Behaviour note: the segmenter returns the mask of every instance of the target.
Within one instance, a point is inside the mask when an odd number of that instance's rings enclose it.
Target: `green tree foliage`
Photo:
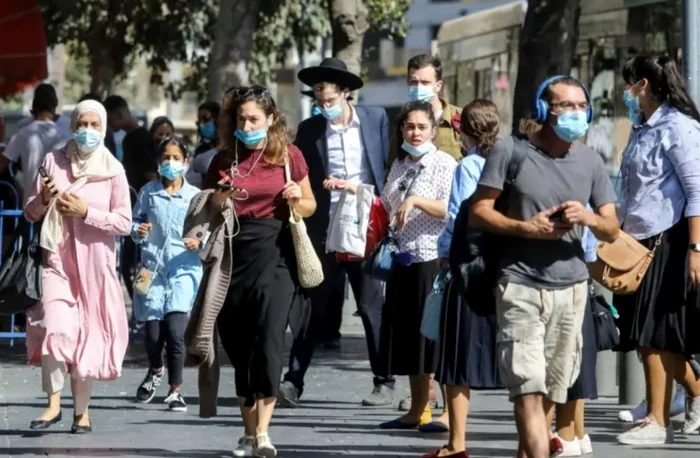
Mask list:
[[[137,58],[143,56],[151,70],[151,84],[165,86],[167,94],[177,98],[183,90],[200,89],[204,87],[208,55],[207,51],[211,44],[218,4],[218,0],[38,0],[42,9],[49,45],[64,44],[75,59],[88,58],[92,91],[102,95],[106,94],[114,84],[126,75]],[[183,81],[173,82],[166,81],[168,62],[179,61],[185,63],[191,70]]]
[[[332,32],[330,19],[334,0],[267,0],[261,12],[257,30],[254,36],[252,58],[249,64],[250,80],[264,84],[274,78],[274,70],[282,66],[290,51],[295,48],[300,51],[314,49],[317,45],[319,38],[325,38]],[[405,15],[413,0],[362,0],[367,11],[367,19],[371,30],[378,31],[391,36],[403,37],[408,27]]]

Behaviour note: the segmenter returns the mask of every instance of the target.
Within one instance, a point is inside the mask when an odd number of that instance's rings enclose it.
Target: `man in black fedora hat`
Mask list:
[[[340,197],[340,192],[346,182],[374,185],[377,194],[382,192],[389,147],[389,121],[385,110],[379,107],[353,106],[349,101],[351,92],[361,88],[363,83],[360,77],[348,71],[345,63],[335,58],[326,58],[317,66],[302,69],[298,75],[299,81],[313,88],[315,100],[321,111],[321,115],[314,116],[299,124],[295,144],[304,154],[309,170],[309,178],[317,203],[317,210],[306,222],[308,233],[324,265],[324,283],[311,291],[312,314],[307,329],[297,335],[290,353],[289,369],[280,388],[279,406],[296,407],[304,387],[304,376],[310,364],[315,344],[319,342],[324,325],[324,318],[329,307],[338,307],[342,304],[330,303],[329,299],[347,273],[365,330],[370,362],[374,376],[374,389],[371,395],[363,401],[363,405],[386,405],[393,402],[394,378],[387,373],[379,355],[379,341],[382,307],[384,299],[384,284],[363,274],[360,261],[338,262],[334,253],[325,253],[325,241],[331,215]]]

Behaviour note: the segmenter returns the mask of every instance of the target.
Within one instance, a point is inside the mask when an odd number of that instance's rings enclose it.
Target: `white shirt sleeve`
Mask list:
[[[25,142],[23,142],[23,136],[15,134],[11,139],[5,150],[2,154],[11,162],[16,162],[20,160],[22,147],[21,144]]]

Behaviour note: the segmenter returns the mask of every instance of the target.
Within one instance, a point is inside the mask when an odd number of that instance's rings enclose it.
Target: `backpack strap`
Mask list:
[[[529,153],[530,145],[529,141],[524,137],[513,135],[511,136],[513,143],[513,152],[508,166],[504,188],[507,186],[512,186],[516,180],[519,174],[523,164]]]

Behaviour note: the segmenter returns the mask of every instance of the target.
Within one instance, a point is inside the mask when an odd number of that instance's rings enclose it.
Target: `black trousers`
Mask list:
[[[343,278],[347,275],[355,297],[358,311],[363,323],[371,368],[374,375],[374,386],[385,385],[393,387],[395,382],[394,377],[389,374],[384,359],[380,358],[379,348],[382,314],[384,299],[384,283],[372,279],[362,273],[362,262],[348,262],[338,263],[335,258],[335,253],[326,253],[322,258],[324,273],[324,283],[310,292],[311,298],[311,315],[307,329],[296,336],[290,352],[288,372],[284,375],[284,380],[292,382],[301,394],[304,384],[304,377],[310,365],[315,346],[321,339],[326,311],[329,303],[329,299],[337,287],[339,277]]]
[[[342,324],[343,308],[345,299],[346,281],[346,274],[341,274],[337,276],[335,286],[331,291],[326,306],[324,322],[321,332],[321,336],[320,340],[323,342],[340,339],[341,335],[340,331]]]
[[[185,357],[185,347],[184,336],[189,317],[186,313],[180,312],[172,312],[165,315],[164,320],[154,320],[145,322],[145,345],[151,368],[158,368],[163,367],[163,349],[166,348],[169,385],[181,385],[183,380],[183,373]]]

